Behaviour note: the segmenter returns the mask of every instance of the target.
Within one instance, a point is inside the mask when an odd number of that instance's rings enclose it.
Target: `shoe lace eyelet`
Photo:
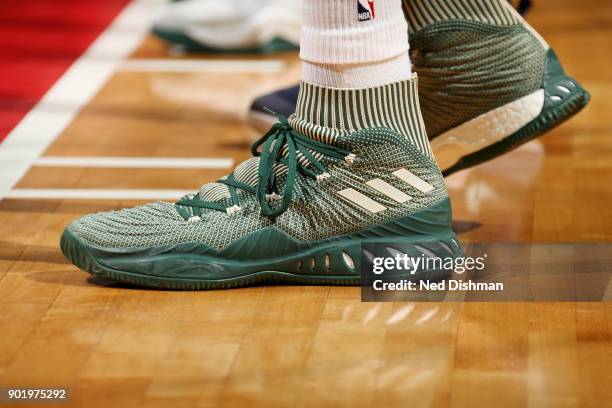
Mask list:
[[[316,176],[316,180],[317,182],[321,182],[326,180],[330,178],[331,176],[331,174],[325,172]]]
[[[229,215],[233,215],[240,212],[242,209],[240,206],[236,205],[226,208],[226,213]]]
[[[352,166],[357,158],[356,154],[352,153],[351,153],[344,157],[346,163],[350,166]]]

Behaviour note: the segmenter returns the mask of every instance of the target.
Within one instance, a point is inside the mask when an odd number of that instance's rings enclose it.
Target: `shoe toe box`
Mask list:
[[[68,228],[71,233],[87,245],[102,248],[138,248],[162,245],[170,241],[173,235],[178,233],[185,221],[174,209],[174,204],[159,202],[143,206],[116,211],[103,212],[84,216],[75,220]]]

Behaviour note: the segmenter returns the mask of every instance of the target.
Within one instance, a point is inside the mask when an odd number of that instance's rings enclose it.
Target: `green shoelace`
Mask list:
[[[207,201],[200,198],[199,193],[194,196],[185,196],[175,204],[180,205],[222,211],[232,213],[240,210],[240,204],[238,196],[238,190],[242,190],[255,195],[260,206],[263,215],[273,218],[283,214],[288,208],[292,200],[294,186],[298,172],[305,176],[320,181],[329,177],[329,173],[317,158],[311,152],[319,153],[329,157],[346,160],[349,164],[353,162],[355,156],[345,149],[320,142],[303,135],[291,127],[287,119],[281,115],[275,115],[280,119],[267,133],[252,145],[251,152],[254,156],[259,156],[258,181],[256,186],[251,186],[236,179],[232,171],[227,177],[216,181],[228,187],[232,206],[228,207],[216,202]],[[276,177],[274,171],[275,163],[283,163],[288,169],[286,181],[282,194],[278,194]],[[302,165],[297,158],[300,153],[312,167]],[[286,145],[286,155],[282,153]],[[258,148],[263,145],[260,153]]]

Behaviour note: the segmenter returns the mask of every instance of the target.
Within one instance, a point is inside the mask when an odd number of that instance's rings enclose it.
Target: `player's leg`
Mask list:
[[[454,258],[463,255],[451,226],[451,207],[442,175],[433,157],[419,108],[417,78],[409,72],[407,29],[399,0],[377,0],[374,8],[365,0],[306,0],[301,55],[304,61],[304,80],[301,84],[295,113],[288,118],[282,117],[253,147],[254,157],[238,166],[231,174],[173,203],[155,203],[135,208],[86,216],[75,221],[65,231],[61,244],[64,254],[79,267],[96,275],[140,285],[180,289],[228,288],[262,282],[288,282],[310,284],[356,284],[360,282],[360,261],[362,244],[381,244],[388,255],[393,253],[388,246],[399,246],[412,257]],[[448,272],[435,267],[440,263],[423,262],[416,270],[406,270],[405,279],[436,278]]]

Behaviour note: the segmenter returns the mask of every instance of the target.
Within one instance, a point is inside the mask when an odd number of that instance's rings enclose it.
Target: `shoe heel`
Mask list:
[[[482,163],[491,160],[516,148],[538,137],[561,124],[581,111],[590,102],[590,95],[576,80],[566,75],[554,51],[549,48],[547,56],[543,78],[542,89],[544,93],[544,102],[539,115],[514,133],[487,147],[463,157],[454,165],[443,170],[443,175],[447,176],[453,173]]]

